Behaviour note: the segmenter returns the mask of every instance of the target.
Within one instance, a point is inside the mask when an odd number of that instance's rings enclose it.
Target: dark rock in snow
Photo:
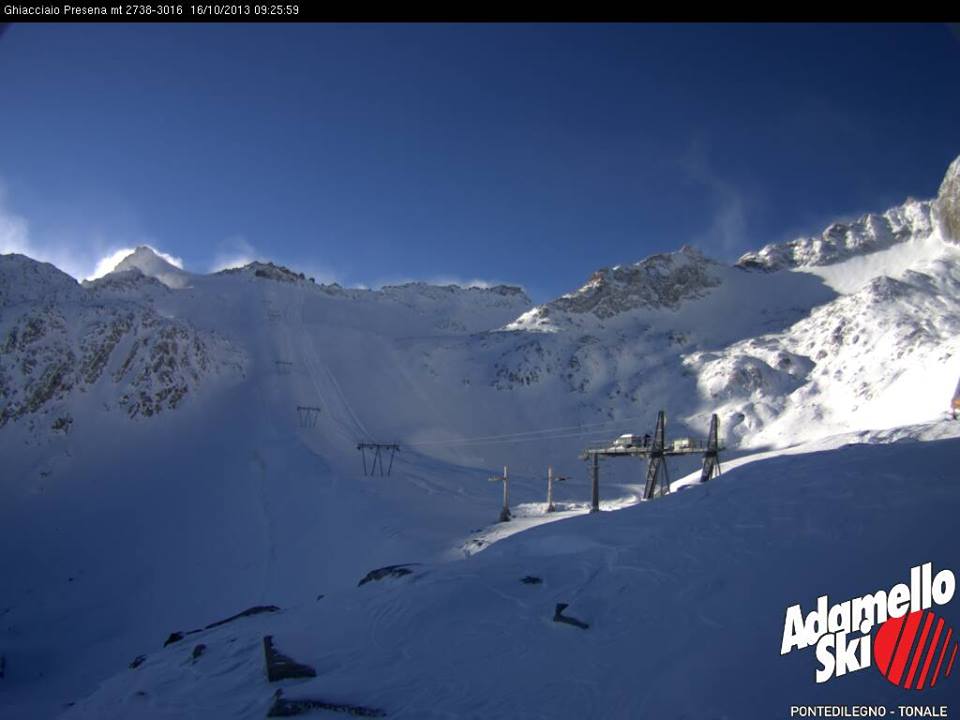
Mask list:
[[[163,647],[166,647],[171,644],[178,642],[187,636],[196,634],[202,631],[201,629],[196,629],[189,631],[175,631],[170,634],[165,642]]]
[[[57,417],[51,425],[51,430],[65,434],[69,432],[74,419],[69,414],[63,416]]]
[[[138,655],[129,665],[129,669],[135,669],[144,663],[146,659],[146,655]]]
[[[521,582],[525,584],[529,584],[533,585],[540,584],[543,582],[542,578],[528,575],[522,578]]]
[[[557,603],[555,609],[555,614],[553,618],[553,622],[565,623],[583,629],[589,629],[589,624],[578,619],[563,615],[563,611],[568,607],[568,603]]]
[[[217,275],[249,274],[253,273],[254,277],[284,282],[288,282],[292,283],[306,279],[304,273],[297,273],[284,266],[268,262],[263,262],[255,261],[239,268],[230,268],[219,271]]]
[[[314,699],[285,699],[282,695],[282,690],[278,689],[274,696],[274,702],[268,712],[266,717],[289,717],[301,715],[314,710],[324,710],[362,717],[385,717],[386,713],[382,709],[339,703],[331,703],[326,701]]]
[[[378,581],[388,577],[400,577],[414,573],[409,568],[416,566],[417,563],[402,564],[387,566],[370,571],[358,584],[358,587],[372,581]]]
[[[241,612],[228,618],[207,625],[204,629],[211,629],[234,621],[238,619],[264,613],[269,613],[278,612],[280,608],[273,605],[255,606]]]
[[[204,627],[185,632],[181,631],[172,632],[164,643],[164,647],[180,641],[186,636],[198,633],[221,626],[242,618],[260,614],[278,612],[280,608],[273,605],[265,606],[254,606],[227,618],[209,624]]]
[[[275,682],[280,680],[313,677],[317,676],[316,670],[308,665],[300,663],[285,655],[274,648],[272,636],[266,635],[263,639],[268,681]]]
[[[201,643],[195,646],[192,652],[192,659],[194,663],[206,652],[207,646]]]

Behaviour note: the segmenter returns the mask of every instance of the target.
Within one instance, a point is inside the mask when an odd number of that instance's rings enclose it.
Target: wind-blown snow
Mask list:
[[[886,249],[863,255],[855,255],[843,261],[827,265],[803,267],[799,270],[821,277],[827,285],[839,293],[848,294],[856,292],[876,278],[887,277],[894,279],[902,279],[905,273],[912,271],[937,270],[933,266],[940,263],[955,263],[960,257],[960,246],[945,242],[938,231],[933,231],[928,234],[915,235],[904,241]]]
[[[187,286],[190,281],[190,274],[182,270],[182,263],[179,259],[163,253],[159,253],[148,246],[139,246],[133,252],[119,260],[112,272],[121,272],[135,269],[140,271],[144,274],[155,278],[171,288],[182,288]]]
[[[148,263],[147,267],[154,276],[167,272],[168,266],[174,268],[182,270],[183,266],[183,260],[148,246],[140,246],[134,249],[126,248],[116,251],[98,261],[93,272],[86,280],[90,281],[98,279],[112,272],[139,268],[139,264]]]
[[[738,264],[743,267],[767,270],[824,266],[889,248],[914,238],[921,238],[933,233],[937,226],[934,217],[934,205],[932,201],[920,202],[911,200],[881,214],[867,214],[852,224],[838,223],[831,224],[819,237],[803,238],[785,243],[767,245],[759,251],[747,253],[741,257]]]

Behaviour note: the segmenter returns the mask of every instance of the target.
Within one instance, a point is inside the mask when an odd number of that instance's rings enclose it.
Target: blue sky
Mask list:
[[[145,242],[182,260],[188,270],[203,271],[243,258],[270,258],[326,280],[371,286],[404,279],[513,281],[541,300],[576,288],[594,269],[693,244],[715,258],[732,260],[745,250],[819,230],[831,221],[934,194],[947,164],[960,153],[960,34],[945,25],[742,26],[652,25],[50,25],[13,25],[0,39],[0,251],[22,248],[77,275],[89,274],[103,256]]]

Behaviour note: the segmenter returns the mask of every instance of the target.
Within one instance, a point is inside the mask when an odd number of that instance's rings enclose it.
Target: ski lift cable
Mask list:
[[[433,445],[444,445],[475,442],[501,440],[541,435],[548,436],[569,437],[600,432],[609,432],[608,426],[643,419],[641,418],[622,418],[618,420],[610,420],[600,423],[586,423],[582,425],[570,425],[552,428],[545,428],[541,430],[530,430],[500,435],[488,435],[450,440],[426,440],[422,442],[405,443],[410,446]],[[595,426],[597,430],[586,430]],[[542,438],[533,437],[534,440]],[[568,432],[575,430],[579,432]]]
[[[507,441],[547,440],[610,432],[609,426],[642,419],[635,417],[574,426],[564,426],[553,428],[489,436],[408,443],[405,444],[412,447],[450,445],[461,445],[480,444]],[[596,427],[593,431],[586,428]]]
[[[606,426],[644,419],[639,417],[629,417],[592,423],[586,423],[575,425],[563,426],[495,435],[466,438],[462,438],[461,441],[484,440],[492,440],[513,437],[579,430],[594,427]],[[408,445],[417,445],[439,443],[445,443],[449,441],[425,441],[420,443],[408,443]]]
[[[597,430],[569,433],[528,437],[516,437],[493,440],[486,440],[470,441],[457,444],[451,443],[451,446],[462,447],[470,447],[504,443],[515,443],[541,441],[550,441],[559,439],[583,437],[594,435],[606,434],[610,430]]]

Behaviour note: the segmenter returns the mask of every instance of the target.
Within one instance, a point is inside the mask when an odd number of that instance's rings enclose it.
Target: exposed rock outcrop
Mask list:
[[[960,244],[960,156],[950,164],[940,187],[936,203],[939,220],[944,237]]]

